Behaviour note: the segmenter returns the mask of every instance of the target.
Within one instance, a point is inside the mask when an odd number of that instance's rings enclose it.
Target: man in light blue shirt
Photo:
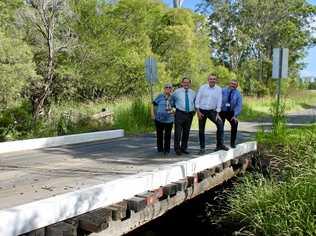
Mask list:
[[[220,116],[224,124],[226,118],[227,119],[231,126],[231,139],[230,144],[232,148],[236,147],[235,143],[237,134],[238,122],[237,118],[240,113],[242,109],[242,97],[240,93],[237,89],[238,85],[238,81],[236,80],[231,80],[229,86],[225,88],[223,88],[222,93],[222,105],[221,109]]]
[[[172,96],[173,102],[176,109],[175,118],[175,125],[174,144],[174,148],[177,155],[186,154],[190,154],[187,150],[187,146],[191,125],[193,117],[195,113],[194,103],[195,97],[195,92],[190,88],[191,84],[191,80],[187,78],[183,78],[181,84],[182,87],[175,90]]]

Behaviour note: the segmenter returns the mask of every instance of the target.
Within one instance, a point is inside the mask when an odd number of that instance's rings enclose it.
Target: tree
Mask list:
[[[300,61],[304,55],[305,48],[313,43],[314,39],[311,34],[312,30],[310,22],[315,19],[316,7],[309,4],[304,0],[291,0],[287,1],[283,0],[276,1],[268,0],[229,0],[227,1],[215,0],[204,1],[204,13],[208,14],[209,25],[211,38],[211,46],[214,50],[215,59],[220,63],[241,74],[248,74],[246,80],[255,79],[265,87],[270,83],[271,71],[272,48],[277,47],[286,47],[290,49],[290,75],[296,77],[300,68]],[[247,66],[254,63],[256,70]],[[249,74],[249,72],[244,70],[252,70],[255,74]]]
[[[22,95],[22,90],[26,88],[30,83],[38,78],[35,71],[35,65],[32,60],[33,58],[33,54],[30,47],[26,43],[21,40],[21,35],[16,27],[16,19],[15,18],[17,9],[22,6],[23,2],[20,0],[2,0],[0,3],[0,75],[0,108],[5,108],[11,105],[19,99]]]
[[[22,89],[29,85],[33,81],[37,80],[37,76],[35,70],[35,65],[32,61],[33,55],[31,51],[30,47],[21,40],[10,37],[0,30],[0,92],[0,108],[2,108],[12,104],[17,99],[21,97]]]
[[[33,114],[35,120],[43,109],[45,102],[52,92],[52,87],[54,83],[55,70],[57,66],[57,58],[60,53],[64,53],[70,46],[73,42],[74,37],[69,26],[70,25],[69,21],[72,15],[72,13],[66,1],[60,0],[28,0],[26,6],[19,12],[27,29],[27,40],[33,46],[35,53],[35,59],[37,62],[37,70],[43,77],[42,81],[35,84],[32,90]]]
[[[154,53],[160,56],[161,61],[165,63],[167,71],[170,75],[174,82],[178,82],[183,76],[187,76],[193,79],[194,83],[198,84],[200,82],[205,80],[206,74],[211,72],[213,68],[210,58],[210,50],[208,46],[207,34],[202,26],[204,22],[204,18],[196,15],[189,10],[181,9],[171,9],[162,16],[159,26],[156,30],[156,33],[152,37],[152,47]]]
[[[73,59],[75,64],[79,64],[77,68],[81,75],[79,93],[82,99],[91,99],[106,98],[112,100],[121,96],[142,94],[146,92],[147,86],[144,76],[144,62],[146,57],[152,54],[150,37],[154,32],[157,24],[166,7],[157,0],[123,0],[113,4],[97,1],[88,1],[82,0],[73,2],[73,8],[78,18],[75,25],[75,29],[81,42],[80,46],[76,50],[76,55]]]

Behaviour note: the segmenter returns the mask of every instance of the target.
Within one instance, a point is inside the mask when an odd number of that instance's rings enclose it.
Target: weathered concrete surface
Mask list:
[[[154,134],[120,138],[120,139],[97,142],[36,150],[3,154],[0,155],[0,209],[7,208],[26,203],[54,196],[63,193],[70,192],[131,175],[146,171],[151,171],[162,165],[166,165],[195,157],[199,147],[197,133],[192,131],[189,145],[192,155],[175,156],[173,152],[166,157],[156,152],[155,145],[155,138]],[[207,134],[206,142],[211,144],[207,146],[208,151],[213,152],[215,139],[214,135]],[[249,141],[252,134],[247,132],[241,132],[239,135],[239,142]]]

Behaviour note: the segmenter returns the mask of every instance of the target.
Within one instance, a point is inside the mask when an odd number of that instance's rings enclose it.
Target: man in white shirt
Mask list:
[[[222,102],[222,89],[216,85],[217,79],[216,75],[209,75],[208,80],[208,84],[202,85],[198,91],[196,96],[195,105],[197,113],[199,120],[199,132],[200,150],[199,154],[205,154],[205,126],[207,118],[211,120],[217,127],[217,134],[216,132],[217,143],[215,151],[222,150],[229,150],[223,143],[224,134],[223,123],[219,115],[221,110]]]

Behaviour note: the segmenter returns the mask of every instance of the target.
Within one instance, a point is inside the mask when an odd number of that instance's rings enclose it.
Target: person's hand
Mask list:
[[[155,120],[155,116],[152,112],[151,114],[151,119],[154,120]]]
[[[219,115],[219,113],[217,113],[216,116],[216,122],[217,120],[222,121],[222,120]]]
[[[205,116],[199,111],[197,111],[198,119],[202,120],[201,119]]]
[[[238,120],[234,115],[231,119],[231,121],[235,122],[236,124],[238,121]]]

